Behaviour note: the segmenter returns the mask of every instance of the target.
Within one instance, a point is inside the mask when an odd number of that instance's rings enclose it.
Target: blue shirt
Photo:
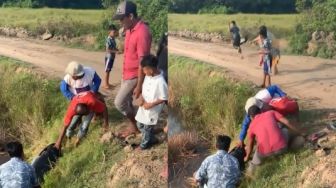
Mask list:
[[[250,116],[246,113],[244,117],[244,119],[242,125],[242,129],[239,136],[239,139],[243,142],[246,137],[246,136],[249,126],[251,122]],[[272,85],[266,88],[272,98],[277,97],[281,97],[286,96],[286,93],[282,91],[278,85]]]
[[[109,50],[115,50],[117,49],[117,45],[115,39],[109,36],[108,36],[105,43],[106,44],[106,48]],[[108,56],[112,59],[116,58],[115,57],[115,53],[107,53],[106,56]]]
[[[85,72],[84,77],[78,80],[73,80],[70,75],[66,75],[63,80],[62,80],[60,85],[60,89],[63,95],[69,100],[70,100],[77,94],[81,92],[90,91],[90,90],[97,94],[98,91],[101,83],[101,79],[97,73],[91,68],[86,68],[85,66],[84,71]]]
[[[218,150],[217,153],[207,157],[202,163],[201,166],[196,173],[195,178],[199,181],[207,180],[206,184],[208,188],[235,188],[239,180],[241,174],[239,168],[239,164],[237,159],[223,150]]]
[[[36,177],[35,171],[33,167],[24,161],[18,158],[14,157],[7,162],[0,166],[0,187],[3,188],[31,188],[39,185],[38,181]]]

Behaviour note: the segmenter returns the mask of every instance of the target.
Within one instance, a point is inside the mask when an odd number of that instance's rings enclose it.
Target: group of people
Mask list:
[[[228,153],[231,141],[230,137],[223,135],[218,135],[216,143],[217,153],[208,157],[202,162],[201,166],[197,171],[194,176],[195,181],[202,185],[206,184],[206,186],[210,188],[219,187],[235,187],[239,184],[239,180],[241,175],[241,159],[244,159],[244,162],[248,162],[247,172],[251,174],[255,173],[255,168],[266,158],[284,153],[289,147],[290,140],[291,140],[296,136],[306,137],[305,131],[299,128],[298,114],[299,112],[297,104],[294,100],[288,98],[287,94],[277,85],[271,85],[261,90],[254,96],[249,98],[246,102],[245,109],[245,116],[243,121],[238,143],[236,148],[240,148],[246,151],[245,155],[239,158]],[[285,106],[286,109],[278,108],[276,101],[281,99],[292,102],[295,106],[289,105]],[[298,119],[290,121],[285,117],[287,115],[293,115]],[[244,143],[246,136],[249,138],[246,147]],[[251,155],[254,149],[254,153],[251,160]]]
[[[259,44],[260,50],[258,53],[260,57],[259,65],[262,66],[263,72],[263,83],[259,86],[263,88],[271,85],[271,77],[272,71],[274,75],[278,73],[277,65],[279,64],[280,56],[279,46],[274,38],[273,34],[268,31],[266,26],[263,25],[259,27],[259,30],[258,35],[252,42]],[[244,40],[245,41],[241,41],[240,30],[235,21],[231,21],[229,27],[229,31],[231,35],[232,43],[234,48],[238,49],[238,53],[242,54],[241,45],[248,41],[246,36]]]
[[[153,127],[158,123],[159,116],[164,106],[168,99],[167,74],[167,35],[163,34],[157,55],[159,57],[150,54],[152,41],[152,36],[148,25],[138,17],[136,4],[130,1],[123,1],[118,7],[113,19],[119,20],[125,32],[124,51],[124,59],[121,85],[114,102],[116,109],[126,117],[130,123],[127,130],[120,132],[118,136],[124,138],[131,134],[142,133],[142,139],[140,144],[136,149],[141,150],[150,148],[156,141],[153,131]],[[57,140],[54,147],[60,151],[62,147],[62,143],[65,136],[69,142],[74,134],[75,129],[78,128],[78,132],[75,140],[76,147],[88,131],[90,123],[94,117],[103,116],[103,132],[109,131],[109,122],[108,109],[103,96],[99,91],[102,80],[95,70],[74,61],[69,63],[65,71],[66,73],[60,85],[60,89],[63,95],[70,101],[64,118],[64,122]],[[11,142],[7,144],[6,150],[12,159],[0,166],[0,187],[6,188],[13,187],[39,187],[39,183],[36,177],[35,169],[24,160],[23,148],[21,143],[17,142]],[[108,89],[112,86],[109,83],[109,76],[113,66],[116,53],[120,53],[116,43],[117,28],[110,25],[106,42],[105,71],[106,72],[103,84],[104,88]],[[139,100],[139,107],[134,106],[133,100]]]

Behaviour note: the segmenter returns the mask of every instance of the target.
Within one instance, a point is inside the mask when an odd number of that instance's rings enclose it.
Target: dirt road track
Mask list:
[[[279,74],[272,77],[272,84],[279,84],[290,96],[297,97],[313,108],[332,109],[336,108],[336,60],[329,60],[318,58],[303,56],[282,55],[280,61],[279,70]],[[259,60],[259,56],[256,54],[257,48],[242,46],[244,59],[241,59],[231,45],[227,44],[220,44],[208,43],[186,40],[169,36],[169,53],[185,56],[223,67],[230,71],[234,76],[251,81],[260,86],[262,79],[262,71],[258,64]]]
[[[64,71],[67,65],[71,61],[77,61],[87,66],[93,67],[97,71],[99,75],[103,78],[104,72],[104,52],[92,52],[80,49],[75,49],[63,47],[49,42],[43,42],[39,41],[29,40],[14,38],[10,38],[0,37],[0,55],[1,55],[21,60],[30,63],[42,71],[60,78],[64,77]],[[117,55],[111,74],[110,83],[113,84],[119,84],[121,79],[122,65],[122,55]]]

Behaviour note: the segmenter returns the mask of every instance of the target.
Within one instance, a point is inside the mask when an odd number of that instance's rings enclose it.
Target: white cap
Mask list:
[[[75,61],[73,61],[69,63],[65,71],[65,73],[69,74],[71,76],[82,76],[84,74],[84,70],[83,66]]]
[[[246,113],[248,113],[248,109],[252,106],[255,105],[259,107],[261,110],[263,106],[263,102],[259,100],[254,97],[251,97],[246,101],[245,108]]]

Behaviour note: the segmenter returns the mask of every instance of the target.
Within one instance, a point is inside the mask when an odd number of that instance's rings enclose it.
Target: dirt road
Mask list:
[[[42,71],[55,76],[62,78],[64,75],[64,71],[67,65],[71,61],[76,61],[84,65],[89,66],[95,69],[103,79],[104,73],[104,52],[92,52],[84,50],[79,49],[75,49],[63,47],[50,42],[45,42],[25,39],[11,38],[0,37],[0,55],[1,55],[21,60],[30,63]],[[117,55],[111,74],[110,81],[111,84],[119,84],[121,79],[122,65],[122,55]]]
[[[314,108],[331,109],[336,108],[336,60],[329,60],[318,58],[302,56],[282,55],[280,61],[279,70],[279,74],[272,77],[272,84],[278,84],[291,96],[296,97],[304,101],[309,106]],[[245,80],[249,80],[260,86],[262,79],[262,71],[260,66],[259,68],[259,55],[257,55],[257,48],[243,46],[242,49],[244,58],[242,59],[233,48],[230,44],[220,44],[208,43],[186,40],[169,36],[169,53],[189,57],[226,68],[235,76]]]

